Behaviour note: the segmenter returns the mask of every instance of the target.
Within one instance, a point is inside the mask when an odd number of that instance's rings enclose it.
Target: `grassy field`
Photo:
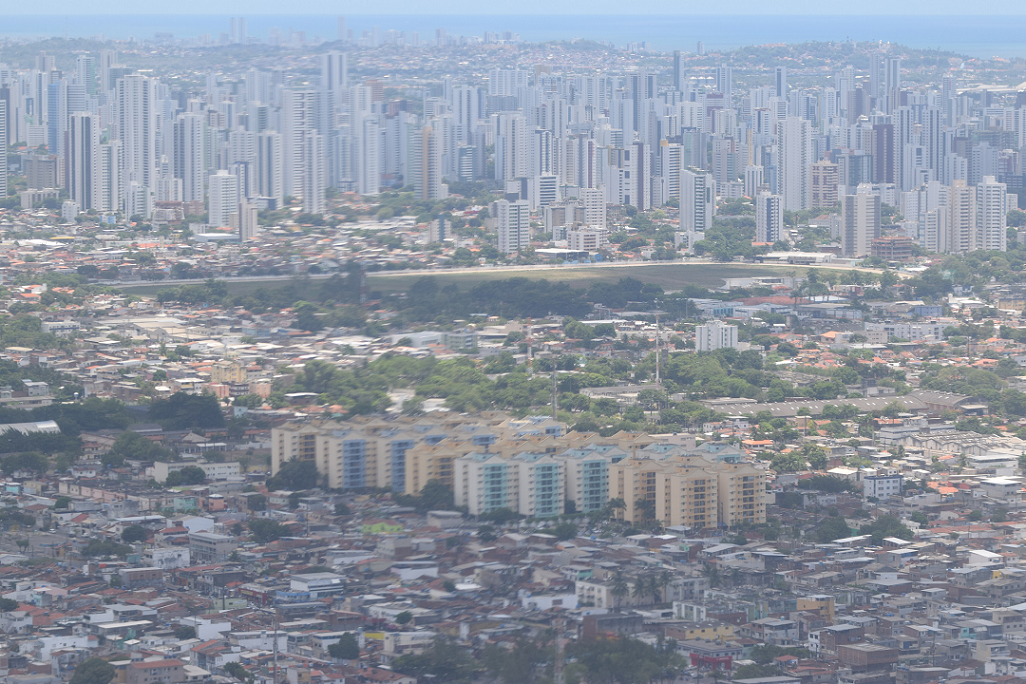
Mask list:
[[[668,291],[677,290],[687,283],[714,289],[724,284],[724,278],[779,275],[790,273],[803,274],[806,269],[801,267],[743,264],[713,264],[649,263],[619,267],[543,268],[512,272],[507,270],[466,272],[427,271],[418,273],[393,273],[384,271],[368,273],[368,286],[370,291],[384,294],[407,291],[418,279],[427,276],[433,277],[441,284],[457,283],[465,289],[479,283],[518,277],[566,282],[575,287],[584,288],[595,282],[614,282],[624,277],[630,277],[659,286]],[[233,295],[248,294],[262,288],[271,289],[285,285],[289,281],[282,279],[270,279],[266,281],[228,282],[229,293]],[[153,296],[170,285],[156,283],[136,284],[121,287],[124,292],[146,296]],[[313,277],[312,282],[317,283],[323,277]],[[820,272],[825,273],[828,269],[820,268]]]
[[[507,271],[470,273],[432,274],[440,283],[457,283],[463,287],[469,287],[478,283],[524,276],[533,280],[544,279],[556,282],[566,282],[575,287],[585,288],[595,282],[615,282],[621,278],[630,277],[660,286],[665,290],[675,290],[686,284],[694,284],[709,288],[715,288],[724,284],[724,277],[742,277],[760,274],[769,275],[769,269],[761,266],[698,264],[640,264],[614,268],[604,267],[567,269],[563,268],[541,269],[512,273]],[[393,275],[382,272],[367,275],[370,289],[384,292],[407,291],[413,282],[427,274],[409,274]]]

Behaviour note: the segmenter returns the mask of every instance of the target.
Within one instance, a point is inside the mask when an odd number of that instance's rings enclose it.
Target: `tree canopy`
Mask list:
[[[210,394],[195,395],[182,392],[178,392],[163,400],[154,401],[151,405],[149,411],[149,417],[161,424],[165,429],[178,430],[184,430],[196,428],[219,428],[226,424],[217,398]]]
[[[109,684],[113,679],[115,675],[115,667],[101,658],[90,658],[77,665],[71,678],[69,684]]]

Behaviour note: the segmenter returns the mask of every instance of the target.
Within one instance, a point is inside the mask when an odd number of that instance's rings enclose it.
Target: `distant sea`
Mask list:
[[[893,42],[916,48],[938,48],[976,57],[1026,57],[1026,16],[885,15],[875,16],[818,15],[814,16],[758,15],[685,16],[675,15],[598,15],[346,15],[347,25],[356,37],[376,26],[382,36],[387,29],[419,33],[421,42],[434,40],[435,30],[442,27],[451,35],[482,36],[485,31],[518,33],[521,39],[534,42],[578,38],[612,43],[621,48],[629,42],[646,42],[649,50],[666,51],[677,49],[692,52],[701,40],[708,52],[757,44],[855,40]],[[0,25],[0,35],[23,38],[48,37],[91,37],[151,39],[158,33],[172,33],[176,39],[193,39],[205,34],[215,41],[230,29],[228,15],[6,15]],[[247,35],[266,41],[273,28],[286,36],[292,30],[305,32],[307,41],[336,39],[336,15],[247,15]]]

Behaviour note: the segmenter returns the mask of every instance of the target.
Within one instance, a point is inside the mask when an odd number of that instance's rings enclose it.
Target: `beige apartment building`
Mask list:
[[[631,457],[612,465],[610,469],[610,497],[622,499],[625,503],[624,518],[634,522],[650,516],[668,526],[682,526],[694,528],[707,528],[735,525],[746,521],[754,524],[766,522],[766,495],[765,472],[748,463],[731,463],[694,456],[672,455],[664,459]]]

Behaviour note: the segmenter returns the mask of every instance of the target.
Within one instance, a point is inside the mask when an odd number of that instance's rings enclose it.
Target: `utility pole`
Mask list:
[[[564,666],[565,662],[565,652],[563,639],[565,626],[564,623],[564,617],[561,612],[557,614],[555,621],[555,649],[554,676],[553,680],[554,684],[565,684]]]
[[[526,359],[529,379],[533,374],[533,334],[532,319],[528,318],[526,331],[527,353],[527,361]]]
[[[661,351],[661,331],[659,319],[659,314],[658,311],[655,315],[656,327],[656,355],[657,359],[656,364],[656,385],[660,385],[660,373]]]
[[[555,365],[555,360],[553,360],[552,379],[552,416],[554,420],[558,420],[558,403],[557,380],[557,371]]]

